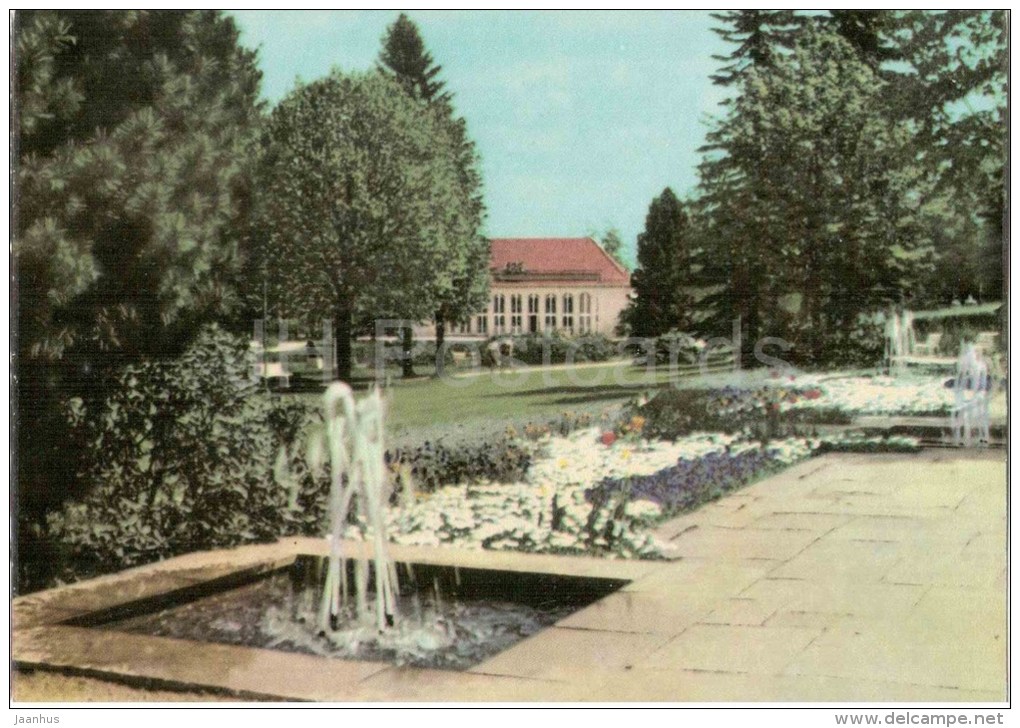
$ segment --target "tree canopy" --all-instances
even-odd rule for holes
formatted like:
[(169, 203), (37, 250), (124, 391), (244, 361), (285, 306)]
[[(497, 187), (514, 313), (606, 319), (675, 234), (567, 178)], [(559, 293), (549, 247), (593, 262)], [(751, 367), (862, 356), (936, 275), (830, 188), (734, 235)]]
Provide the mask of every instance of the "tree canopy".
[(621, 265), (628, 269), (629, 267), (624, 258), (623, 249), (623, 240), (621, 239), (619, 231), (615, 228), (609, 228), (601, 237), (600, 243), (601, 247)]
[(259, 167), (253, 260), (266, 283), (271, 309), (283, 316), (301, 318), (333, 316), (338, 346), (339, 377), (350, 377), (350, 338), (355, 329), (383, 316), (422, 321), (435, 311), (440, 293), (454, 288), (459, 243), (472, 232), (475, 218), (463, 210), (461, 170), (450, 150), (449, 125), (401, 90), (396, 82), (378, 73), (344, 75), (338, 72), (296, 89), (273, 110), (264, 138), (264, 155)]
[(742, 317), (748, 346), (767, 331), (797, 343), (802, 358), (818, 361), (843, 343), (842, 335), (854, 327), (858, 314), (899, 298), (915, 284), (924, 260), (921, 232), (926, 192), (924, 173), (913, 162), (908, 128), (888, 115), (881, 81), (847, 41), (820, 24), (802, 30), (790, 53), (777, 58), (769, 69), (749, 68), (739, 96), (716, 132), (723, 154), (702, 166), (702, 203), (711, 231), (705, 237), (720, 241), (724, 249), (708, 247), (702, 263), (724, 290), (705, 302), (721, 306), (727, 317)]
[(179, 351), (198, 318), (226, 306), (224, 284), (236, 260), (230, 236), (244, 208), (248, 143), (259, 114), (257, 99), (259, 78), (252, 53), (237, 46), (238, 32), (231, 20), (213, 12), (101, 12), (29, 11), (17, 15), (18, 82), (24, 102), (18, 110), (18, 189), (15, 258), (19, 273), (20, 333), (24, 358), (56, 360), (80, 355), (93, 370), (117, 352), (128, 358)]
[(942, 302), (1001, 288), (1005, 89), (1004, 25), (999, 14), (986, 11), (832, 11), (828, 14), (766, 16), (749, 10), (720, 14), (720, 34), (736, 46), (714, 80), (733, 89), (724, 115), (710, 128), (699, 173), (700, 185), (691, 203), (693, 254), (691, 289), (695, 291), (696, 325), (710, 335), (726, 331), (739, 317), (748, 349), (761, 335), (780, 335), (798, 346), (794, 356), (805, 362), (821, 362), (839, 354), (865, 314), (892, 302)]

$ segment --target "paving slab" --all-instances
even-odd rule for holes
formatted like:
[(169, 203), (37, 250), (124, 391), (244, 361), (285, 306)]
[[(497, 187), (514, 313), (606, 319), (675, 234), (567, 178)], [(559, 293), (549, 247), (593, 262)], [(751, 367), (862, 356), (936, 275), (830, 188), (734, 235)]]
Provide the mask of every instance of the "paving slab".
[(470, 673), (522, 677), (556, 677), (572, 671), (579, 666), (596, 666), (624, 671), (638, 660), (666, 643), (671, 638), (657, 634), (638, 634), (597, 630), (587, 630), (553, 627), (515, 645), (471, 669)]
[(556, 626), (579, 629), (643, 633), (673, 636), (696, 622), (713, 609), (707, 601), (678, 598), (676, 594), (660, 592), (622, 591), (606, 597), (558, 622)]
[(997, 693), (894, 683), (872, 680), (793, 675), (776, 676), (695, 670), (633, 668), (623, 681), (617, 672), (596, 670), (579, 670), (575, 678), (588, 688), (581, 699), (604, 702), (631, 701), (697, 702), (840, 702), (993, 702), (1002, 698)]
[(647, 668), (676, 668), (709, 671), (777, 675), (809, 645), (822, 634), (823, 630), (816, 628), (770, 627), (735, 625), (714, 625), (700, 624), (691, 627), (650, 655), (637, 661), (636, 666)]

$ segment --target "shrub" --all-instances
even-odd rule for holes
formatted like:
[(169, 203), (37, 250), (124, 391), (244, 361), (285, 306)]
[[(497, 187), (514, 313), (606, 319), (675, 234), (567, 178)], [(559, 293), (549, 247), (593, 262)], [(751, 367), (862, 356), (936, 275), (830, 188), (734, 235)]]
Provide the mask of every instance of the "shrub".
[(449, 445), (439, 442), (426, 442), (416, 448), (398, 448), (387, 451), (386, 458), (391, 469), (395, 470), (402, 466), (409, 467), (416, 488), (422, 492), (432, 492), (443, 486), (484, 479), (500, 482), (514, 482), (522, 479), (531, 463), (531, 452), (512, 438), (505, 436), (497, 440)]
[[(75, 426), (83, 431), (87, 444), (82, 475), (94, 488), (85, 498), (48, 517), (48, 535), (68, 548), (70, 570), (77, 576), (145, 562), (190, 551), (233, 546), (242, 543), (273, 540), (288, 533), (311, 531), (318, 517), (314, 505), (325, 497), (325, 485), (309, 480), (281, 482), (279, 474), (293, 457), (289, 453), (309, 417), (304, 405), (262, 393), (250, 378), (253, 363), (247, 342), (212, 326), (205, 328), (179, 359), (125, 368), (100, 412), (74, 411)], [(313, 492), (297, 493), (300, 484)]]
[(552, 332), (545, 334), (519, 334), (508, 337), (502, 336), (491, 338), (483, 348), (487, 353), (489, 344), (495, 341), (512, 340), (514, 360), (523, 364), (532, 365), (595, 362), (608, 361), (618, 352), (614, 341), (602, 334), (591, 333), (569, 338), (558, 332)]
[(716, 431), (728, 433), (747, 432), (757, 439), (764, 441), (775, 438), (808, 434), (814, 426), (822, 424), (848, 424), (853, 420), (849, 415), (835, 408), (783, 409), (783, 403), (795, 403), (799, 398), (814, 399), (818, 390), (773, 386), (751, 389), (728, 387), (717, 389), (664, 389), (643, 405), (631, 409), (626, 416), (644, 418), (642, 432), (646, 437), (673, 440), (696, 431)]
[(837, 337), (836, 346), (826, 347), (826, 365), (842, 368), (866, 368), (882, 366), (885, 349), (885, 323), (876, 316), (862, 315), (856, 324), (845, 337)]
[(866, 436), (860, 433), (849, 433), (841, 437), (824, 439), (820, 442), (815, 452), (819, 454), (832, 453), (855, 453), (868, 454), (891, 453), (906, 454), (919, 452), (921, 448), (919, 440), (913, 437), (888, 435), (884, 436)]
[(697, 364), (702, 353), (705, 348), (705, 343), (686, 333), (675, 331), (671, 331), (656, 338), (655, 343), (655, 363), (660, 365), (664, 364), (677, 363), (681, 365), (692, 365)]
[(942, 331), (942, 336), (939, 342), (938, 353), (944, 356), (959, 357), (961, 344), (966, 343), (973, 343), (977, 338), (979, 334), (988, 329), (965, 319), (946, 319), (943, 324)]
[(611, 360), (618, 352), (617, 347), (614, 341), (602, 334), (585, 334), (574, 339), (575, 353), (574, 362), (601, 362)]
[[(368, 369), (375, 369), (378, 353), (377, 342), (367, 341), (352, 342), (352, 360), (362, 367)], [(426, 368), (435, 366), (437, 349), (435, 341), (419, 341), (415, 340), (412, 350), (412, 364), (416, 367)], [(399, 368), (401, 364), (402, 351), (400, 341), (387, 341), (383, 343), (385, 359), (385, 365), (389, 368)], [(446, 344), (445, 349), (445, 365), (452, 365), (454, 361), (453, 351), (461, 345)]]

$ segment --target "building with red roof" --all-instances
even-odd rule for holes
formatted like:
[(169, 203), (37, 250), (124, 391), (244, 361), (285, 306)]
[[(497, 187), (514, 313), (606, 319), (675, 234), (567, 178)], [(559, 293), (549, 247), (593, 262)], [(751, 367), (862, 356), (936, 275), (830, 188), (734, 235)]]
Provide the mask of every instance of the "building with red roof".
[(613, 334), (620, 314), (629, 301), (631, 290), (630, 273), (599, 246), (591, 237), (577, 238), (492, 238), (490, 264), (491, 286), (489, 306), (465, 324), (452, 326), (449, 331), (455, 336), (484, 337), (512, 333), (539, 333), (556, 331), (568, 335), (591, 333)]

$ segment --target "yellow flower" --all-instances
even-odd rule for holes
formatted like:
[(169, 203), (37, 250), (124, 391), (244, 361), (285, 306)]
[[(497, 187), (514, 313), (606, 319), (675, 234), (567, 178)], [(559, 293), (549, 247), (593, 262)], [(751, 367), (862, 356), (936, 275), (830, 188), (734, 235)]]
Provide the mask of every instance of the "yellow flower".
[(565, 469), (569, 466), (569, 461), (565, 458), (560, 458), (557, 463), (558, 467), (561, 469)]
[(631, 451), (628, 447), (621, 450), (620, 455), (621, 459), (628, 460), (631, 456)]

